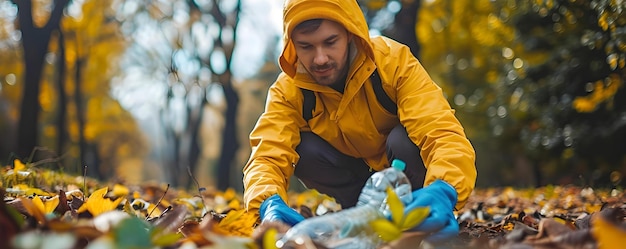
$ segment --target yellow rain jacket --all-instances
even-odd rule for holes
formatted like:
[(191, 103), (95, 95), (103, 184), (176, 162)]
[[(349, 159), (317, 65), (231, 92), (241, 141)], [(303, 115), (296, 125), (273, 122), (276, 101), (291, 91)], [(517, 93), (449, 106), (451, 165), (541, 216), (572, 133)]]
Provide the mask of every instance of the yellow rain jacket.
[[(258, 215), (260, 204), (268, 197), (277, 193), (286, 201), (289, 180), (299, 159), (295, 149), (300, 142), (300, 132), (309, 130), (317, 134), (344, 154), (364, 159), (371, 169), (378, 171), (388, 166), (385, 148), (386, 138), (391, 129), (400, 123), (405, 127), (411, 139), (421, 150), (421, 155), (427, 168), (425, 186), (440, 178), (454, 186), (458, 193), (457, 209), (463, 207), (475, 185), (476, 178), (475, 153), (452, 109), (438, 86), (434, 83), (419, 62), (411, 53), (408, 47), (384, 37), (370, 37), (365, 19), (355, 0), (286, 0), (283, 15), (284, 48), (279, 60), (282, 72), (269, 90), (265, 110), (250, 135), (252, 149), (251, 156), (244, 168), (244, 199), (247, 210)], [(329, 87), (316, 84), (299, 63), (290, 35), (295, 26), (303, 21), (317, 18), (330, 19), (344, 25), (355, 37), (351, 45), (350, 67), (343, 95)], [(385, 92), (398, 105), (398, 115), (388, 113), (377, 100), (369, 79), (375, 68), (379, 71)], [(302, 116), (303, 95), (300, 88), (313, 90), (317, 98), (312, 119), (307, 123)]]

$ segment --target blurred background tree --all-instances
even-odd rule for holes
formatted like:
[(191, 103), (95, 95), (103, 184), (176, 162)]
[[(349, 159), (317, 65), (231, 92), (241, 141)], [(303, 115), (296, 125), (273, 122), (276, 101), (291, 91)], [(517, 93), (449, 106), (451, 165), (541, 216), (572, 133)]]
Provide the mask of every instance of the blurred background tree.
[(493, 124), (508, 122), (512, 123), (526, 153), (540, 171), (540, 183), (578, 181), (572, 177), (582, 176), (582, 184), (606, 184), (612, 171), (624, 169), (626, 149), (622, 144), (626, 136), (626, 92), (622, 86), (626, 72), (625, 64), (626, 56), (626, 3), (619, 1), (509, 1), (501, 5), (502, 12), (510, 13), (509, 23), (517, 32), (513, 53), (515, 57), (507, 67), (498, 90), (500, 97), (493, 107), (507, 105), (506, 111), (515, 114), (504, 117), (493, 116)]
[(113, 178), (121, 173), (116, 170), (123, 168), (134, 169), (138, 159), (143, 157), (147, 148), (133, 118), (108, 93), (110, 79), (119, 72), (116, 61), (123, 52), (125, 43), (114, 21), (111, 1), (91, 1), (85, 4), (75, 5), (63, 0), (41, 1), (4, 1), (0, 3), (2, 27), (0, 53), (8, 56), (2, 56), (0, 76), (4, 83), (0, 93), (5, 110), (2, 124), (3, 128), (2, 153), (8, 159), (2, 163), (12, 162), (13, 157), (28, 162), (46, 163), (52, 168), (82, 174), (85, 167), (90, 177)]
[[(250, 152), (247, 137), (263, 107), (266, 91), (279, 72), (276, 59), (281, 48), (281, 1), (224, 0), (206, 1), (183, 0), (167, 1), (126, 0), (0, 0), (0, 156), (6, 156), (5, 166), (16, 157), (33, 162), (54, 162), (48, 166), (81, 171), (86, 165), (91, 176), (132, 181), (155, 180), (183, 187), (194, 186), (241, 189), (241, 170)], [(407, 44), (443, 90), (477, 150), (478, 186), (510, 185), (533, 186), (549, 184), (617, 185), (626, 172), (626, 149), (620, 142), (626, 140), (624, 125), (626, 121), (624, 87), (626, 56), (626, 2), (605, 0), (486, 0), (464, 1), (442, 0), (359, 0), (373, 34), (382, 34)]]
[[(626, 20), (623, 13), (626, 3), (611, 1), (516, 1), (512, 0), (490, 1), (442, 1), (427, 1), (422, 10), (418, 24), (418, 35), (424, 48), (423, 63), (437, 81), (444, 85), (450, 101), (458, 111), (458, 116), (465, 125), (478, 153), (479, 185), (512, 184), (527, 186), (554, 183), (571, 183), (608, 186), (618, 183), (624, 172), (625, 147), (618, 144), (626, 138), (623, 88)], [(613, 179), (607, 177), (613, 171)]]
[[(241, 1), (159, 1), (127, 0), (119, 3), (118, 18), (126, 37), (130, 37), (132, 43), (128, 51), (133, 56), (126, 56), (124, 66), (133, 70), (122, 74), (121, 77), (146, 77), (135, 84), (152, 84), (152, 87), (136, 87), (131, 94), (139, 94), (142, 90), (159, 91), (157, 102), (159, 115), (152, 129), (157, 129), (163, 140), (156, 140), (155, 154), (164, 162), (161, 168), (162, 179), (177, 186), (189, 187), (194, 185), (192, 177), (195, 173), (201, 153), (201, 127), (206, 109), (211, 102), (225, 109), (219, 112), (224, 118), (221, 137), (229, 139), (221, 139), (220, 154), (217, 164), (217, 172), (201, 172), (217, 174), (215, 185), (224, 191), (230, 184), (230, 172), (239, 145), (236, 132), (236, 118), (239, 102), (239, 95), (233, 86), (232, 67), (232, 58), (237, 39), (237, 27), (241, 5)], [(123, 92), (129, 88), (123, 88), (115, 93), (124, 98), (134, 98), (130, 94)], [(224, 104), (218, 100), (209, 100), (216, 95), (210, 91), (220, 91)]]

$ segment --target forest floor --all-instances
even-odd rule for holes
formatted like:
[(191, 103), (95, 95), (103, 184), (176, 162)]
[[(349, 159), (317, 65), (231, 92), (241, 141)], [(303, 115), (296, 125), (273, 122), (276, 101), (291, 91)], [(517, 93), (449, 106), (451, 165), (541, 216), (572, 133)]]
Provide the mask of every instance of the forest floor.
[[(148, 183), (130, 186), (120, 182), (106, 182), (35, 168), (17, 162), (13, 165), (2, 168), (2, 180), (0, 188), (4, 200), (0, 207), (0, 248), (253, 248), (275, 248), (275, 240), (289, 228), (279, 223), (254, 227), (256, 219), (244, 211), (240, 194), (231, 189), (224, 191), (200, 188), (191, 192), (173, 188), (165, 184)], [(503, 249), (548, 248), (626, 248), (626, 196), (623, 189), (594, 189), (589, 187), (549, 185), (540, 188), (524, 189), (505, 187), (476, 189), (463, 209), (456, 213), (460, 228), (459, 236), (443, 244), (435, 246), (421, 242), (422, 235), (408, 237), (382, 247), (389, 248), (483, 248)], [(305, 218), (341, 210), (330, 198), (311, 190), (299, 193), (290, 193), (290, 202)], [(305, 245), (296, 248), (324, 248), (321, 246)]]

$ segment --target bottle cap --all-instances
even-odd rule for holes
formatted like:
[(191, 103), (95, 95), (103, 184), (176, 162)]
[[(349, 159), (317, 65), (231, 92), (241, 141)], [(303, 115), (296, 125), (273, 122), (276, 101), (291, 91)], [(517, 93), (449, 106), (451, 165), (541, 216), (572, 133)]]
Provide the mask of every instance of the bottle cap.
[(404, 161), (398, 159), (394, 159), (391, 164), (392, 167), (400, 171), (404, 171), (406, 165)]

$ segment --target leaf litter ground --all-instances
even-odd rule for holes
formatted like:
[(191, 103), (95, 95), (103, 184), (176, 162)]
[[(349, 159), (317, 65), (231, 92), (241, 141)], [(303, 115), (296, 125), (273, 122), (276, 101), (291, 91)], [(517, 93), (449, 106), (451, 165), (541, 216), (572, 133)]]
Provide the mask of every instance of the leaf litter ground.
[[(165, 184), (149, 183), (131, 186), (122, 182), (102, 182), (29, 166), (17, 161), (13, 165), (2, 168), (2, 181), (0, 188), (4, 201), (0, 206), (0, 248), (274, 248), (276, 238), (290, 227), (283, 224), (271, 223), (254, 227), (255, 218), (244, 211), (240, 194), (231, 189), (224, 191), (200, 188), (196, 191), (188, 191), (172, 188)], [(420, 244), (422, 236), (406, 237), (382, 248), (487, 248), (502, 249), (547, 248), (626, 248), (626, 197), (621, 189), (605, 190), (574, 186), (547, 186), (533, 189), (497, 188), (476, 189), (463, 209), (456, 211), (460, 228), (459, 236), (441, 245)], [(306, 191), (301, 193), (290, 193), (290, 204), (307, 218), (338, 211), (340, 207), (331, 199), (314, 191)], [(310, 245), (295, 248), (324, 248)]]

